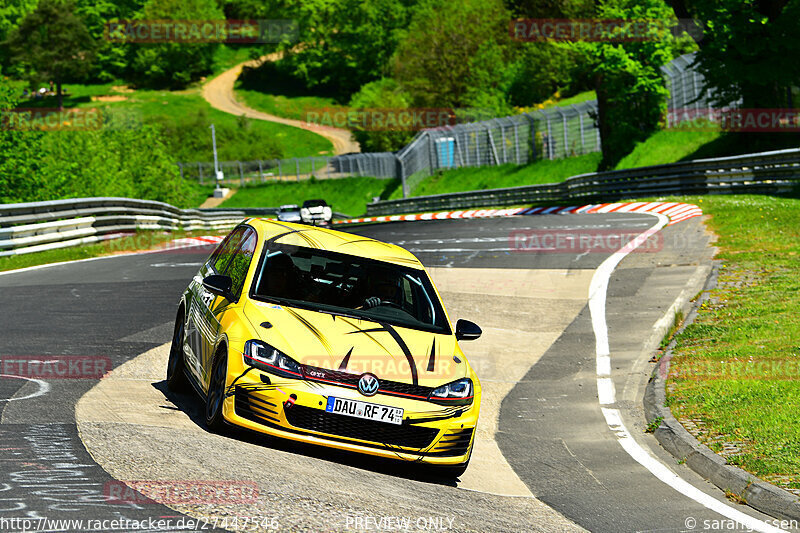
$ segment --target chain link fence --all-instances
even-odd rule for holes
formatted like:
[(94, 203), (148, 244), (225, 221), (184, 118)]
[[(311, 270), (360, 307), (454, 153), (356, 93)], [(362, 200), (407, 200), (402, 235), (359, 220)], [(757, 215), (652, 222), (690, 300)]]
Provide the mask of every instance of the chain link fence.
[[(408, 197), (422, 180), (438, 170), (508, 164), (524, 165), (539, 159), (554, 159), (582, 155), (602, 150), (599, 132), (596, 124), (597, 100), (592, 100), (568, 106), (555, 107), (512, 116), (423, 130), (418, 133), (410, 143), (397, 152), (363, 153), (324, 157), (311, 157), (291, 159), (220, 163), (226, 185), (244, 186), (272, 181), (300, 180), (309, 178), (326, 179), (354, 176), (365, 176), (402, 180), (404, 198)], [(668, 110), (693, 108), (698, 110), (711, 108), (710, 95), (703, 92), (706, 80), (693, 67), (695, 57), (694, 53), (680, 56), (662, 68), (670, 94)], [(182, 176), (206, 183), (214, 183), (213, 163), (178, 163)]]

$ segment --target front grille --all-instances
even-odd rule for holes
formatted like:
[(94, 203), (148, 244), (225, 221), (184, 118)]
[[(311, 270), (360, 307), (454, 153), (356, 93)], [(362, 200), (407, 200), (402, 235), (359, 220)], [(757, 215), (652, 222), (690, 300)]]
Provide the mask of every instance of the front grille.
[[(306, 365), (304, 368), (304, 378), (310, 381), (315, 381), (335, 384), (351, 388), (356, 388), (361, 375), (352, 373), (321, 368)], [(404, 397), (414, 397), (417, 399), (426, 399), (434, 388), (394, 381), (385, 380), (379, 378), (380, 386), (378, 393), (393, 395)]]
[(285, 410), (286, 418), (291, 425), (295, 427), (343, 437), (369, 441), (380, 444), (399, 446), (408, 448), (421, 449), (429, 446), (438, 433), (438, 429), (406, 425), (397, 425), (345, 416), (326, 412), (322, 410), (297, 405)]
[(436, 447), (427, 454), (433, 456), (454, 457), (463, 455), (467, 453), (474, 429), (473, 427), (468, 429), (448, 431), (437, 443)]

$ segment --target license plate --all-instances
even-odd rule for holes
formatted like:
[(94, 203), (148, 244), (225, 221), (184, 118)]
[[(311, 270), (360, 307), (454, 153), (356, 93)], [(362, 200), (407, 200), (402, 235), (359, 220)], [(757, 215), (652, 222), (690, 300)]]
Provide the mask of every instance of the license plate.
[(402, 424), (404, 410), (400, 408), (386, 406), (368, 403), (356, 400), (328, 397), (326, 408), (326, 412), (389, 423), (398, 425)]

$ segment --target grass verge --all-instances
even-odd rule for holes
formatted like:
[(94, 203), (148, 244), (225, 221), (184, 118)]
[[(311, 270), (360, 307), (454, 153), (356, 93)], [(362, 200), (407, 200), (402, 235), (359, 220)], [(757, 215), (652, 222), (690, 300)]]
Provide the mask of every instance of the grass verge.
[(766, 480), (788, 489), (800, 489), (800, 426), (796, 407), (800, 402), (800, 313), (800, 232), (800, 199), (743, 195), (690, 197), (681, 200), (699, 204), (711, 218), (709, 224), (719, 237), (721, 266), (718, 284), (701, 308), (695, 321), (677, 336), (667, 388), (667, 401), (673, 412), (702, 442), (734, 464)]
[[(215, 124), (220, 160), (248, 160), (313, 156), (333, 153), (332, 143), (318, 134), (290, 126), (266, 121), (245, 119), (214, 109), (202, 98), (199, 87), (180, 91), (154, 90), (133, 90), (112, 84), (94, 85), (69, 85), (70, 95), (63, 100), (66, 108), (108, 108), (132, 112), (145, 124), (156, 124), (162, 129), (162, 137), (178, 162), (213, 161), (210, 125)], [(57, 107), (56, 96), (41, 99), (32, 99), (20, 103), (20, 107)]]
[(275, 207), (285, 204), (300, 204), (306, 199), (323, 198), (331, 205), (334, 211), (355, 216), (362, 214), (366, 211), (366, 204), (372, 201), (373, 197), (384, 197), (399, 186), (399, 180), (389, 180), (365, 177), (352, 177), (350, 178), (328, 179), (322, 180), (312, 179), (295, 182), (278, 182), (251, 187), (241, 188), (220, 206), (224, 208), (255, 207)]
[[(411, 193), (418, 196), (485, 189), (560, 182), (571, 176), (595, 171), (600, 161), (600, 153), (594, 153), (581, 156), (552, 160), (542, 160), (532, 164), (520, 166), (509, 164), (491, 167), (467, 167), (441, 172), (423, 180)], [(393, 192), (389, 199), (402, 198), (402, 190), (398, 189)]]
[(153, 249), (159, 245), (179, 238), (214, 235), (226, 235), (228, 231), (201, 230), (189, 232), (181, 231), (154, 231), (140, 230), (133, 234), (121, 238), (85, 245), (6, 257), (0, 257), (0, 271), (5, 271), (47, 264), (85, 259), (117, 254), (125, 252), (143, 251)]
[(330, 107), (340, 107), (333, 98), (320, 96), (291, 96), (276, 94), (271, 94), (255, 90), (241, 88), (241, 83), (236, 89), (236, 96), (247, 105), (254, 109), (277, 116), (297, 120), (306, 121), (306, 111), (312, 109), (317, 110)]

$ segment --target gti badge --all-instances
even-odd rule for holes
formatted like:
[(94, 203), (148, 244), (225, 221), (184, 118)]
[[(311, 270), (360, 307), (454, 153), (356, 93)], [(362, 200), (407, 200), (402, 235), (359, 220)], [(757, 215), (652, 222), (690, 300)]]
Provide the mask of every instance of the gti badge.
[(366, 373), (359, 378), (358, 384), (358, 389), (360, 393), (366, 396), (374, 396), (377, 392), (379, 388), (379, 381), (377, 377), (372, 374)]

